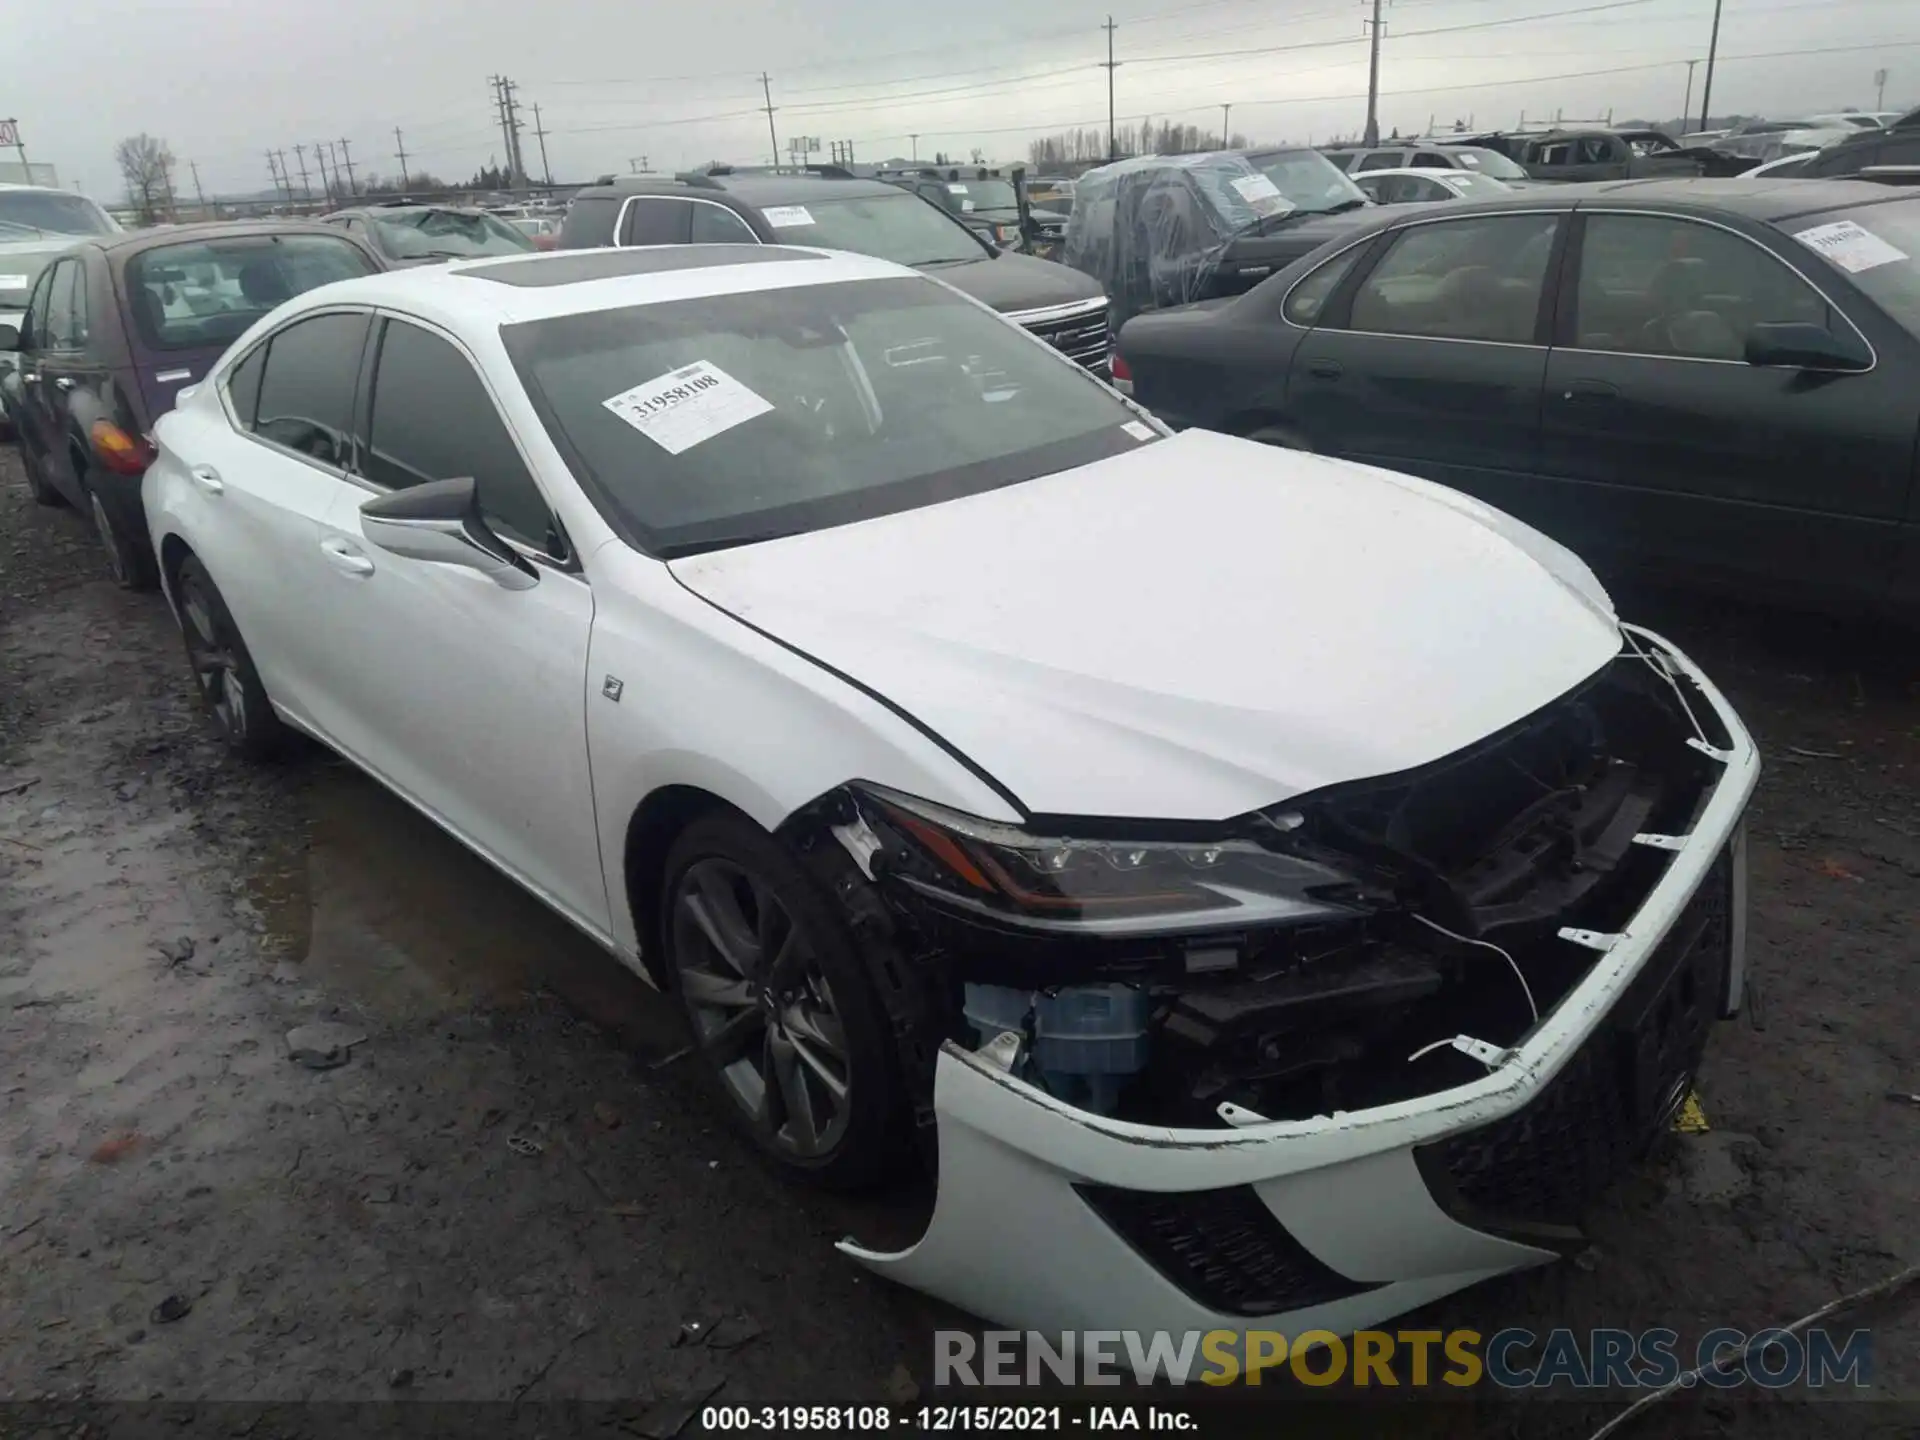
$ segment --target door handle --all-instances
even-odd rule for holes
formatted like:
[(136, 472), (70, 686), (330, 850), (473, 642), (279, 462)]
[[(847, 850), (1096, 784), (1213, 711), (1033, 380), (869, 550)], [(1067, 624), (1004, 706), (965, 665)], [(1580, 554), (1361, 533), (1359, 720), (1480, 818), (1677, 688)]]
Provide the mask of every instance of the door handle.
[(1587, 400), (1592, 401), (1610, 400), (1619, 398), (1620, 392), (1616, 386), (1602, 381), (1583, 379), (1568, 382), (1563, 393), (1563, 399), (1569, 401)]
[(71, 377), (61, 376), (52, 381), (55, 387), (63, 392), (70, 391), (73, 387), (75, 382)]
[(349, 575), (363, 577), (372, 574), (375, 569), (374, 562), (349, 541), (337, 538), (328, 538), (321, 542), (320, 547), (330, 563), (337, 569)]
[(207, 465), (196, 465), (190, 468), (189, 475), (196, 485), (208, 494), (217, 495), (224, 492), (224, 483), (215, 469)]
[(1335, 380), (1343, 375), (1343, 368), (1338, 362), (1330, 359), (1311, 359), (1307, 364), (1308, 373), (1316, 377)]
[(20, 378), (23, 384), (38, 384), (42, 378), (41, 373), (27, 370), (22, 370)]

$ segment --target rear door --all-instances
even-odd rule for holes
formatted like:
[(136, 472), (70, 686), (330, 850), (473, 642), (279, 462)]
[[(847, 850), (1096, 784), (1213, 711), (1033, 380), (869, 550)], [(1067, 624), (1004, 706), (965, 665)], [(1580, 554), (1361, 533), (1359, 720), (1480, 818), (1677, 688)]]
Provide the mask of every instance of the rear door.
[(196, 549), (232, 611), (269, 693), (308, 727), (328, 736), (352, 706), (352, 695), (325, 682), (337, 643), (329, 611), (333, 573), (323, 561), (319, 525), (358, 464), (351, 425), (354, 395), (369, 325), (366, 312), (343, 310), (304, 315), (255, 344), (221, 380), (228, 424), (194, 409), (194, 424), (173, 431), (171, 448), (192, 476), (190, 532)]
[(14, 402), (21, 444), (51, 481), (55, 478), (46, 466), (47, 435), (45, 414), (41, 398), (40, 364), (45, 348), (45, 336), (48, 326), (52, 283), (58, 268), (57, 263), (46, 267), (36, 279), (21, 323)]
[(75, 370), (84, 342), (86, 325), (84, 267), (79, 257), (70, 255), (57, 261), (52, 271), (45, 324), (38, 329), (31, 373), (36, 376), (28, 394), (39, 445), (38, 457), (49, 480), (76, 505), (84, 505), (68, 417), (68, 398), (75, 385)]
[(1323, 315), (1295, 353), (1287, 382), (1287, 412), (1301, 421), (1316, 449), (1438, 480), (1524, 515), (1538, 458), (1540, 397), (1547, 357), (1544, 302), (1561, 216), (1557, 211), (1502, 211), (1411, 223), (1392, 233), (1361, 276)]
[(1618, 560), (1683, 577), (1814, 599), (1879, 595), (1889, 581), (1912, 468), (1920, 401), (1906, 366), (1885, 361), (1866, 373), (1812, 372), (1745, 364), (1746, 332), (1762, 322), (1801, 322), (1859, 338), (1860, 332), (1811, 279), (1813, 264), (1789, 264), (1775, 250), (1732, 228), (1684, 216), (1583, 210), (1567, 259), (1569, 274), (1547, 377), (1542, 468), (1553, 480), (1543, 526), (1578, 548), (1603, 550)]

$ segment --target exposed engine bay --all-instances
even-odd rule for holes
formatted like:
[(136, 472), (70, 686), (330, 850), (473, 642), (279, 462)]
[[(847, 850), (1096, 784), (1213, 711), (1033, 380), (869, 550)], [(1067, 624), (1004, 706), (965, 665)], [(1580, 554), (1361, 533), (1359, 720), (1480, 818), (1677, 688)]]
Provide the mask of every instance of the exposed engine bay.
[(1628, 649), (1574, 692), (1477, 746), (1419, 770), (1324, 790), (1216, 827), (1032, 819), (1018, 830), (971, 821), (874, 788), (854, 786), (824, 799), (821, 815), (885, 896), (903, 961), (924, 986), (923, 1024), (899, 1025), (910, 1084), (931, 1086), (931, 1053), (943, 1039), (977, 1049), (1009, 1033), (1019, 1036), (1018, 1074), (1074, 1107), (1122, 1119), (1190, 1128), (1305, 1117), (1390, 1103), (1472, 1081), (1532, 1029), (1591, 968), (1598, 951), (1565, 933), (1606, 935), (1622, 927), (1670, 861), (1665, 837), (1685, 835), (1717, 776), (1712, 714), (1683, 675), (1629, 639)]

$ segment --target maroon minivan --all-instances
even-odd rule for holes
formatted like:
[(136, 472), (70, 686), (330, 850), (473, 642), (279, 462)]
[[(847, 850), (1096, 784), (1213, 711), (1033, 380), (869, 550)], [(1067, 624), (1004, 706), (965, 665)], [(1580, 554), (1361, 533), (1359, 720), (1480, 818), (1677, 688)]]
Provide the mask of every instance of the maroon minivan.
[(157, 576), (140, 495), (141, 477), (154, 455), (149, 437), (154, 419), (171, 408), (179, 391), (202, 378), (231, 343), (284, 300), (323, 284), (385, 269), (370, 248), (333, 227), (296, 220), (171, 226), (82, 240), (46, 266), (35, 283), (14, 344), (18, 364), (0, 376), (5, 408), (13, 420), (33, 495), (44, 504), (69, 503), (91, 517), (107, 550), (110, 573), (126, 588), (151, 588)]

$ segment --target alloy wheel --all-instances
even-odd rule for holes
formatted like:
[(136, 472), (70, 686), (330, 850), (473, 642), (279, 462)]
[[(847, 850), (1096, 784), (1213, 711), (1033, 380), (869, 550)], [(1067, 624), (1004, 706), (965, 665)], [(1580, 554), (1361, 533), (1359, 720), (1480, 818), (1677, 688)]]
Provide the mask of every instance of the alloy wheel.
[(768, 883), (729, 859), (705, 858), (688, 867), (675, 890), (671, 917), (678, 980), (698, 1045), (711, 1058), (731, 1098), (778, 1151), (806, 1161), (828, 1155), (846, 1134), (850, 1116), (848, 1046), (844, 1025), (809, 938)]
[(109, 573), (116, 583), (125, 586), (129, 584), (129, 575), (120, 542), (104, 505), (97, 493), (91, 493), (89, 497), (91, 514), (97, 531), (107, 554)]
[(190, 583), (182, 586), (181, 611), (189, 658), (197, 682), (223, 730), (236, 741), (244, 738), (247, 731), (247, 709), (242, 678), (234, 651), (223, 635), (223, 627), (199, 586)]

